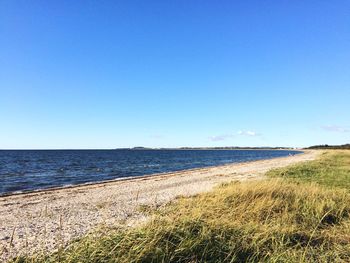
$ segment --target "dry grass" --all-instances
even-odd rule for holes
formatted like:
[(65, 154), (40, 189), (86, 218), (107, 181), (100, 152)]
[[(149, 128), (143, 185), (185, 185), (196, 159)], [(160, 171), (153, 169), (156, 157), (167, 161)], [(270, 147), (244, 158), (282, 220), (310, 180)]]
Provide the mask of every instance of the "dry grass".
[[(18, 258), (16, 262), (350, 262), (350, 196), (347, 189), (328, 189), (315, 183), (305, 183), (302, 174), (308, 177), (307, 181), (315, 181), (326, 176), (325, 171), (339, 170), (345, 179), (350, 153), (328, 153), (319, 161), (309, 163), (291, 167), (284, 170), (284, 174), (297, 174), (291, 171), (299, 171), (297, 180), (275, 179), (244, 183), (235, 182), (221, 186), (210, 193), (200, 195), (190, 198), (180, 198), (165, 208), (155, 211), (151, 221), (137, 228), (116, 230), (112, 232), (86, 237), (72, 244), (64, 250), (49, 256), (38, 256), (34, 258)], [(335, 159), (340, 162), (333, 165)], [(281, 172), (275, 171), (275, 175)]]
[(45, 258), (26, 259), (27, 261), (68, 262), (239, 262), (243, 261), (298, 262), (307, 262), (314, 261), (321, 262), (350, 261), (350, 198), (346, 191), (339, 190), (335, 191), (325, 190), (315, 185), (305, 185), (289, 183), (279, 180), (270, 180), (262, 182), (242, 183), (233, 183), (219, 188), (209, 194), (204, 194), (190, 199), (184, 198), (169, 206), (165, 210), (159, 211), (152, 221), (141, 227), (134, 229), (120, 230), (98, 238), (92, 237), (85, 238), (71, 245), (68, 249)]

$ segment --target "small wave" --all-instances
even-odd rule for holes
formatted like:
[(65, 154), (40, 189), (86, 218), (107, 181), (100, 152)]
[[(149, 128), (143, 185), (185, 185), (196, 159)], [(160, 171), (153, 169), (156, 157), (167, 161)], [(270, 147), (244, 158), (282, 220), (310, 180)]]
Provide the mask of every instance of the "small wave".
[[(74, 155), (66, 151), (50, 151), (50, 156), (44, 151), (27, 151), (25, 160), (21, 152), (11, 151), (10, 153), (5, 150), (0, 152), (0, 163), (2, 164), (0, 172), (0, 195), (19, 194), (26, 192), (33, 192), (58, 188), (71, 187), (83, 184), (91, 184), (149, 175), (159, 173), (166, 173), (189, 169), (206, 167), (231, 163), (265, 159), (287, 156), (293, 154), (302, 153), (297, 151), (273, 150), (229, 150), (225, 151), (217, 150), (204, 151), (200, 150), (183, 151), (179, 150), (139, 151), (90, 151), (88, 155), (83, 151), (74, 151)], [(22, 185), (17, 185), (20, 180)], [(7, 158), (10, 154), (12, 158)], [(19, 163), (24, 160), (26, 162)]]

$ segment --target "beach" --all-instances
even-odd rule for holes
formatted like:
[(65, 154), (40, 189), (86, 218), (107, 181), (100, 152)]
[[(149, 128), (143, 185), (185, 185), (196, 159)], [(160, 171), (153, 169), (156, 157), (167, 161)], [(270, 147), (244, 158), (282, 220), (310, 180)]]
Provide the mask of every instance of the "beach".
[(47, 252), (54, 251), (75, 239), (85, 235), (96, 229), (123, 226), (132, 226), (147, 220), (147, 214), (143, 213), (141, 207), (156, 207), (161, 206), (180, 196), (191, 196), (199, 193), (206, 192), (223, 183), (238, 180), (256, 180), (263, 179), (266, 172), (271, 169), (281, 167), (300, 162), (313, 160), (321, 153), (318, 151), (306, 151), (302, 154), (265, 160), (230, 164), (206, 168), (202, 168), (135, 178), (94, 184), (47, 190), (37, 192), (20, 194), (0, 197), (0, 260), (4, 261), (18, 254), (30, 254), (38, 252)]

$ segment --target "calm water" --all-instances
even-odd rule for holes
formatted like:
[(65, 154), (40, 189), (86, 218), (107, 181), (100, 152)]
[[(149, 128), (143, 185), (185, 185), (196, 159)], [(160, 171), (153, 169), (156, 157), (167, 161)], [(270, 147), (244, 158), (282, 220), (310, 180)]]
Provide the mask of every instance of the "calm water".
[(182, 170), (186, 169), (218, 165), (237, 162), (266, 159), (300, 153), (295, 151), (269, 150), (60, 150), (36, 151), (37, 150), (10, 151), (4, 150), (0, 152), (0, 195), (14, 192), (36, 190), (46, 188), (109, 180), (119, 178)]

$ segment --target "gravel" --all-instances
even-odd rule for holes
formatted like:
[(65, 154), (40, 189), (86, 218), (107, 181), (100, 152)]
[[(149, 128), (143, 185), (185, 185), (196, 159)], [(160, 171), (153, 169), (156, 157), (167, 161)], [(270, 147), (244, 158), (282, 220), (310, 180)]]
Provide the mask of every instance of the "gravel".
[(139, 209), (141, 205), (152, 206), (163, 205), (179, 196), (189, 196), (209, 191), (214, 187), (222, 183), (235, 180), (254, 180), (264, 178), (264, 174), (270, 169), (289, 165), (298, 162), (315, 159), (319, 152), (315, 151), (308, 151), (303, 154), (280, 158), (196, 169), (177, 172), (95, 184), (48, 190), (38, 192), (0, 197), (0, 261), (5, 261), (19, 254), (31, 254), (41, 252), (52, 252), (73, 240), (99, 228), (112, 227), (120, 225), (128, 225), (132, 226), (147, 219), (146, 215)]

